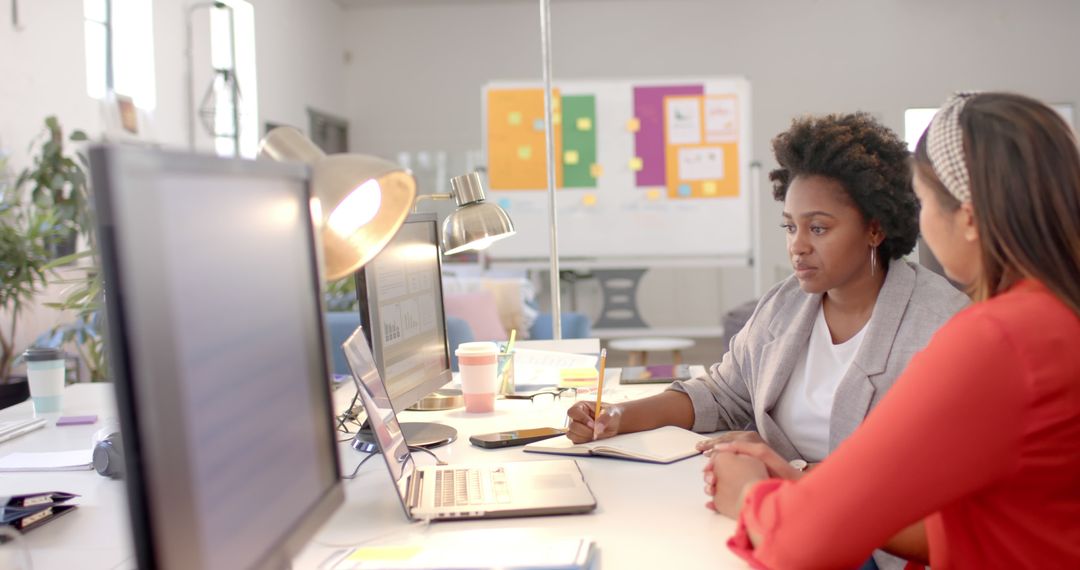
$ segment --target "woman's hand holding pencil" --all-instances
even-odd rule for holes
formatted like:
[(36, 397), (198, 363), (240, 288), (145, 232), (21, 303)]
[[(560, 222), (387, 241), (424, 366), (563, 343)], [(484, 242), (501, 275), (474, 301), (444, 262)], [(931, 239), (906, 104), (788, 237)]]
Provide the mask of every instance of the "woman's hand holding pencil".
[(595, 411), (596, 407), (595, 402), (579, 401), (570, 407), (567, 412), (569, 423), (567, 437), (575, 443), (582, 443), (599, 439), (605, 439), (618, 434), (622, 408), (617, 404), (604, 404), (597, 419)]

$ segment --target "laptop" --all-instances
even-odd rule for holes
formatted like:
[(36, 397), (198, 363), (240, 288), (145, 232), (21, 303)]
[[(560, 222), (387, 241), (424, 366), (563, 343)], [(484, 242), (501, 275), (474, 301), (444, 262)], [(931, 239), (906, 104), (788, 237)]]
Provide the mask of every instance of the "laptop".
[(384, 383), (360, 327), (342, 345), (379, 450), (383, 455), (407, 516), (413, 520), (444, 520), (511, 517), (584, 513), (596, 509), (596, 501), (575, 460), (546, 460), (467, 465), (417, 466), (408, 448)]

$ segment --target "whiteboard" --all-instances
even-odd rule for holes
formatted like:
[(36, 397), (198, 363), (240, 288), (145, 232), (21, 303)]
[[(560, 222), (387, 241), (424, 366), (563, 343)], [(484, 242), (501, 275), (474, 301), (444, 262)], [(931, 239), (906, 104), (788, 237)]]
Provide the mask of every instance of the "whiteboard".
[[(558, 242), (560, 259), (635, 260), (685, 258), (727, 259), (749, 264), (752, 244), (750, 85), (744, 78), (564, 81), (553, 84), (556, 157)], [(514, 237), (496, 242), (489, 251), (493, 261), (547, 259), (549, 252), (549, 223), (542, 87), (537, 83), (495, 82), (483, 87), (484, 151), (487, 162), (489, 198), (507, 210), (518, 232)]]

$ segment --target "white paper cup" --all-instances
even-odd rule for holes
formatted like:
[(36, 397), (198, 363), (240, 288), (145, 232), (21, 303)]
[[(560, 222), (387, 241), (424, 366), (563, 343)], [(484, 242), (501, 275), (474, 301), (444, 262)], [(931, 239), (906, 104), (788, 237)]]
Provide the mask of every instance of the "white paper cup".
[(495, 395), (497, 380), (497, 364), (498, 346), (492, 342), (470, 342), (460, 344), (455, 351), (458, 361), (466, 412), (473, 413), (488, 413), (494, 410)]
[(30, 392), (35, 414), (44, 414), (59, 413), (62, 408), (62, 399), (65, 381), (65, 364), (62, 351), (50, 348), (31, 347), (23, 354), (27, 364), (27, 373)]

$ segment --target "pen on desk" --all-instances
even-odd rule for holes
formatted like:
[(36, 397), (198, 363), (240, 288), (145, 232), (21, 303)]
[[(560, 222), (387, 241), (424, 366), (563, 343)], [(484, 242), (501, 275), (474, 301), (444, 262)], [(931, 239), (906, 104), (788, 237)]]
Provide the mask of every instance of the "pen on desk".
[(594, 429), (593, 440), (597, 439), (598, 435), (598, 421), (601, 410), (601, 406), (603, 386), (605, 372), (606, 356), (606, 348), (601, 350), (600, 355), (598, 375), (597, 395), (594, 413)]

